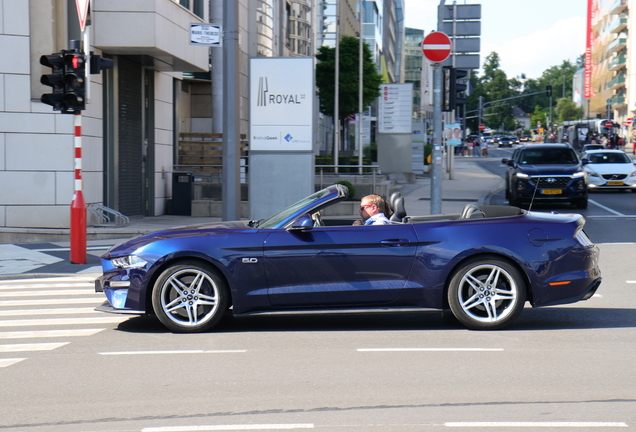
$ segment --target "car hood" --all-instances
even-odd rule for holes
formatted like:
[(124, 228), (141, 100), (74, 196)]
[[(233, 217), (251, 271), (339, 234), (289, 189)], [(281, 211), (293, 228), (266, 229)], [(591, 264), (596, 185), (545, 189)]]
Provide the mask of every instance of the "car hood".
[(575, 173), (581, 170), (581, 164), (539, 164), (537, 165), (519, 165), (519, 170), (522, 172), (532, 176), (557, 175), (570, 175)]
[(244, 231), (255, 231), (255, 228), (248, 227), (248, 221), (227, 221), (223, 222), (219, 222), (184, 226), (167, 229), (141, 235), (118, 245), (113, 246), (102, 255), (103, 258), (125, 255), (142, 247), (147, 244), (160, 240), (195, 236), (199, 237), (206, 236), (222, 235)]
[(586, 170), (595, 172), (598, 174), (623, 174), (628, 175), (632, 173), (636, 167), (631, 163), (617, 163), (597, 164), (593, 164), (591, 163), (585, 166)]

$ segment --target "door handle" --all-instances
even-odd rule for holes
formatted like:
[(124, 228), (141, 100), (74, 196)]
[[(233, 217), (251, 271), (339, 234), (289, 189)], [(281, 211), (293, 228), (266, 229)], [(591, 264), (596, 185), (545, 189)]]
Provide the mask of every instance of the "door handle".
[(402, 246), (408, 245), (410, 243), (408, 239), (387, 239), (382, 241), (379, 243), (383, 246), (391, 247)]

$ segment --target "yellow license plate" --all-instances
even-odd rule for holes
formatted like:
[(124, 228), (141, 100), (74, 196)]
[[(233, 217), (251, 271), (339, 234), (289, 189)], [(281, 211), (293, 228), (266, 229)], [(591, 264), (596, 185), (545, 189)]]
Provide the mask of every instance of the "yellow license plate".
[(541, 192), (543, 194), (551, 194), (549, 195), (556, 194), (561, 194), (562, 192), (562, 190), (560, 189), (542, 189)]
[(607, 184), (610, 185), (619, 186), (625, 184), (621, 181), (608, 181)]

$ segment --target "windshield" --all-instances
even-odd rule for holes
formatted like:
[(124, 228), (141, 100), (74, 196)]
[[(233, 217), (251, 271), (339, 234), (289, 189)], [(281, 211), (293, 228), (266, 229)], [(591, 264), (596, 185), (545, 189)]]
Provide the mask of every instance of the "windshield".
[(332, 193), (327, 189), (323, 189), (286, 208), (278, 213), (260, 221), (257, 227), (260, 229), (272, 229), (301, 209), (307, 206), (311, 206), (312, 203), (316, 202)]
[(588, 154), (589, 163), (598, 164), (626, 163), (631, 163), (631, 161), (627, 155), (622, 153), (592, 153)]
[(519, 160), (519, 164), (526, 165), (551, 164), (577, 164), (579, 161), (573, 149), (569, 148), (529, 148), (524, 150)]

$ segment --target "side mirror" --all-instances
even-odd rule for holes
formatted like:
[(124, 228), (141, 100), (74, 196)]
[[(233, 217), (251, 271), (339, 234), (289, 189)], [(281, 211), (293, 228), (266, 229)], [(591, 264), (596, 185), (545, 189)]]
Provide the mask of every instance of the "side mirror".
[(508, 158), (502, 158), (501, 162), (504, 164), (507, 164), (509, 160)]
[(512, 167), (514, 167), (514, 160), (509, 160), (505, 163), (508, 165)]
[(586, 165), (590, 163), (589, 159), (585, 158), (584, 157), (581, 161), (582, 166), (583, 165)]
[(293, 231), (300, 231), (307, 230), (313, 228), (314, 222), (309, 214), (305, 214), (301, 215), (294, 220), (288, 230)]

